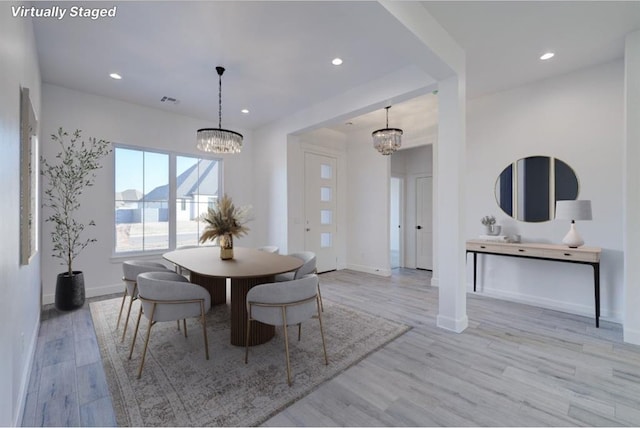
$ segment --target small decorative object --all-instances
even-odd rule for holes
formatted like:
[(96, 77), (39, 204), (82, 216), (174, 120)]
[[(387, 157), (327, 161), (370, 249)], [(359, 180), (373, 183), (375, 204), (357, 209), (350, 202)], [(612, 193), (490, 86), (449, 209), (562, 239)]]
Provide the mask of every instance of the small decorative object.
[(591, 200), (564, 200), (556, 202), (556, 219), (571, 220), (571, 226), (569, 231), (563, 239), (562, 242), (570, 248), (578, 248), (585, 243), (577, 231), (575, 225), (575, 220), (592, 220)]
[(225, 234), (219, 237), (220, 251), (220, 256), (222, 260), (226, 260), (233, 259), (234, 254), (233, 251), (233, 235), (229, 233), (230, 234)]
[(500, 235), (501, 231), (501, 226), (499, 225), (494, 224), (489, 227), (488, 234), (492, 236), (496, 236)]
[[(95, 171), (101, 168), (101, 160), (111, 152), (110, 142), (90, 137), (86, 143), (82, 138), (80, 129), (75, 131), (67, 143), (68, 133), (59, 127), (57, 134), (51, 135), (52, 141), (60, 144), (61, 150), (56, 156), (56, 163), (50, 163), (41, 156), (41, 174), (48, 180), (44, 183), (43, 206), (50, 209), (51, 213), (45, 220), (54, 224), (51, 236), (53, 243), (53, 256), (62, 260), (61, 264), (66, 265), (68, 271), (58, 274), (56, 283), (55, 308), (62, 310), (72, 310), (81, 307), (85, 300), (84, 280), (82, 271), (73, 271), (72, 262), (89, 243), (96, 242), (95, 238), (81, 238), (86, 226), (76, 220), (75, 215), (80, 206), (80, 197), (86, 188), (93, 186), (96, 176)], [(95, 226), (94, 220), (89, 220), (87, 226)]]
[(485, 216), (481, 219), (481, 223), (485, 226), (487, 235), (497, 235), (501, 232), (499, 228), (497, 233), (494, 233), (494, 226), (496, 222), (496, 220), (494, 216)]
[(219, 239), (220, 251), (220, 259), (227, 260), (233, 259), (233, 237), (240, 237), (246, 235), (250, 229), (244, 225), (248, 220), (248, 215), (251, 208), (246, 206), (238, 208), (234, 205), (230, 197), (225, 194), (221, 199), (217, 200), (213, 208), (209, 208), (207, 212), (201, 216), (201, 220), (207, 223), (199, 241), (203, 243), (209, 240)]

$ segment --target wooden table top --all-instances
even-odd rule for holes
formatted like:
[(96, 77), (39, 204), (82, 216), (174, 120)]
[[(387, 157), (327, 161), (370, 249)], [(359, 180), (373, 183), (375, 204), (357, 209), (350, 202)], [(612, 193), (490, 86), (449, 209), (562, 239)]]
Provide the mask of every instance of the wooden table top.
[(163, 254), (163, 258), (179, 266), (204, 276), (231, 278), (246, 278), (268, 276), (293, 271), (302, 266), (303, 261), (296, 257), (280, 255), (266, 252), (251, 248), (234, 247), (234, 258), (230, 260), (221, 260), (220, 255), (220, 247), (205, 246), (197, 248), (181, 249)]

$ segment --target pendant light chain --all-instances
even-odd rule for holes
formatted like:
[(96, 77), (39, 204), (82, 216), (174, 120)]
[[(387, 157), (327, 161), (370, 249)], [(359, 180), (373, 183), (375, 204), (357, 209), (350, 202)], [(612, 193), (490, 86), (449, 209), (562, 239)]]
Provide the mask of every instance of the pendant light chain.
[(221, 90), (222, 90), (221, 79), (222, 73), (219, 73), (219, 128), (221, 128), (222, 109), (222, 105)]

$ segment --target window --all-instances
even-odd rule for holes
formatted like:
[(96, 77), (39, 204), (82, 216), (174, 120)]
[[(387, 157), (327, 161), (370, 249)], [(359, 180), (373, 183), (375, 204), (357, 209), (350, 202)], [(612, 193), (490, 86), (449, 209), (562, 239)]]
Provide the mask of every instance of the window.
[(115, 146), (115, 253), (159, 251), (186, 245), (197, 245), (202, 226), (198, 220), (201, 213), (205, 210), (211, 198), (216, 199), (221, 191), (221, 160), (178, 155), (172, 153)]
[(204, 226), (197, 219), (206, 212), (208, 207), (213, 205), (221, 192), (220, 181), (220, 171), (221, 159), (205, 159), (187, 156), (176, 156), (176, 180), (177, 184), (176, 197), (185, 199), (188, 209), (178, 215), (176, 225), (177, 234), (176, 239), (178, 247), (188, 245), (197, 245)]

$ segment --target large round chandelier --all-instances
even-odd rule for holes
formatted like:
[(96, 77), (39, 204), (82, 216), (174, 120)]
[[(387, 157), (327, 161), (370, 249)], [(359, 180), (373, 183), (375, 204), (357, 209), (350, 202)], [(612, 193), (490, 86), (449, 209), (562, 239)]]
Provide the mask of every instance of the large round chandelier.
[(202, 128), (197, 131), (197, 148), (202, 151), (214, 153), (238, 153), (241, 151), (243, 140), (242, 134), (229, 130), (221, 128), (222, 109), (221, 92), (221, 78), (225, 70), (224, 66), (215, 67), (219, 77), (219, 124), (218, 128)]
[(372, 133), (373, 143), (374, 148), (384, 155), (389, 155), (391, 154), (401, 147), (401, 137), (403, 134), (403, 130), (396, 128), (389, 128), (388, 123), (388, 113), (391, 106), (385, 107), (386, 113), (386, 128), (377, 130)]

